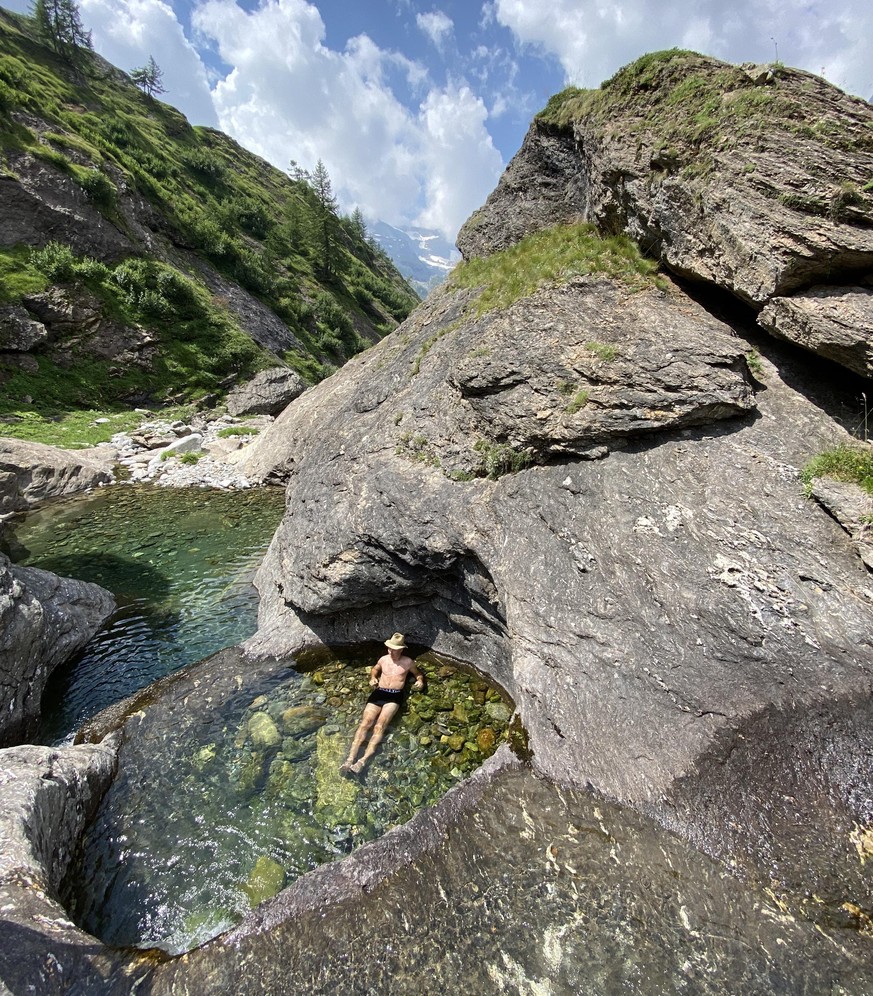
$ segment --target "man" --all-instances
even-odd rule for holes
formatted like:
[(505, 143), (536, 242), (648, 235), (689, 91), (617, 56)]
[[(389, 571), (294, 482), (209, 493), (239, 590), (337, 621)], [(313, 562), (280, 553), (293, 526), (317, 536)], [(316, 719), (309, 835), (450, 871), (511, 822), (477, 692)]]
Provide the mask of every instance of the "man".
[[(416, 677), (415, 688), (421, 690), (424, 686), (424, 676), (412, 659), (404, 654), (406, 646), (403, 634), (395, 632), (390, 639), (384, 642), (389, 652), (381, 657), (371, 669), (369, 683), (374, 690), (369, 697), (347, 758), (339, 770), (344, 774), (360, 773), (377, 749), (391, 720), (398, 711), (405, 697), (405, 686), (409, 673)], [(364, 755), (357, 761), (357, 756), (371, 729), (371, 735)]]

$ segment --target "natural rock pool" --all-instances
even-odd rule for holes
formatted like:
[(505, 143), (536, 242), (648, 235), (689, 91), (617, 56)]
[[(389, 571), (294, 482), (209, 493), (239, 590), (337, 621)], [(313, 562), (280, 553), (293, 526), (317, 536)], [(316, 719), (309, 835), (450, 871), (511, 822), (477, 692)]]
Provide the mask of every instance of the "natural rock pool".
[(7, 544), (13, 561), (100, 584), (114, 594), (119, 607), (103, 629), (80, 654), (54, 674), (43, 697), (43, 743), (63, 741), (83, 720), (122, 698), (181, 667), (249, 637), (256, 627), (257, 593), (250, 581), (285, 507), (282, 488), (230, 492), (202, 489), (120, 485), (106, 488), (88, 496), (52, 503), (15, 521)]
[(264, 670), (232, 649), (166, 684), (152, 701), (137, 703), (126, 723), (118, 773), (85, 840), (83, 860), (70, 882), (70, 900), (77, 922), (110, 945), (160, 947), (172, 953), (186, 951), (238, 922), (251, 907), (274, 895), (300, 875), (379, 836), (434, 802), (482, 763), (507, 738), (512, 706), (482, 680), (446, 661), (423, 655), (417, 660), (429, 679), (425, 692), (411, 692), (371, 764), (361, 776), (347, 779), (338, 772), (366, 700), (368, 672), (380, 649), (374, 646), (345, 659), (331, 659), (305, 674), (280, 664)]

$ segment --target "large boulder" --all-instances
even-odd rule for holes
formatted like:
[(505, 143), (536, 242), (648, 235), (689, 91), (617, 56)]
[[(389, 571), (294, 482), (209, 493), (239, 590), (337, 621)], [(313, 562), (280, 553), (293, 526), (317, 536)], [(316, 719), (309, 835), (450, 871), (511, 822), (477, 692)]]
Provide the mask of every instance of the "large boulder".
[(228, 393), (226, 403), (228, 413), (233, 416), (256, 415), (277, 415), (305, 390), (306, 385), (302, 378), (289, 368), (283, 367), (274, 367), (257, 373), (255, 377)]
[[(873, 107), (810, 74), (782, 67), (732, 66), (710, 58), (676, 50), (647, 56), (620, 71), (597, 91), (568, 90), (554, 99), (532, 125), (522, 147), (485, 205), (468, 220), (457, 239), (465, 259), (497, 252), (539, 228), (583, 217), (606, 233), (624, 231), (678, 275), (721, 287), (758, 310), (772, 299), (789, 297), (819, 284), (831, 285), (831, 295), (850, 294), (859, 277), (873, 270), (873, 197), (868, 188), (873, 169)], [(820, 352), (868, 375), (871, 303), (854, 296), (846, 303), (853, 328), (846, 330), (832, 308), (815, 323), (815, 335), (788, 316), (785, 305), (769, 313), (764, 326)]]
[(26, 509), (47, 499), (68, 496), (110, 482), (114, 479), (112, 454), (108, 451), (104, 458), (98, 449), (85, 451), (66, 450), (44, 444), (0, 436), (0, 515)]
[(33, 731), (39, 716), (41, 697), (47, 680), (53, 670), (77, 651), (89, 640), (113, 611), (115, 604), (112, 595), (95, 584), (64, 578), (39, 569), (14, 566), (0, 553), (0, 745), (19, 742)]
[(4, 910), (0, 928), (0, 988), (4, 993), (37, 992), (42, 994), (81, 993), (105, 993), (110, 976), (122, 958), (70, 923), (69, 914), (60, 901), (63, 883), (82, 833), (113, 776), (118, 737), (113, 737), (101, 744), (56, 749), (45, 747), (23, 746), (0, 750), (0, 904)]
[[(484, 666), (514, 697), (529, 733), (536, 768), (552, 778), (593, 785), (610, 796), (637, 803), (661, 798), (713, 742), (755, 713), (800, 696), (815, 699), (866, 694), (873, 661), (863, 635), (873, 621), (873, 587), (847, 536), (802, 492), (798, 470), (813, 453), (845, 435), (839, 425), (763, 360), (767, 388), (755, 397), (759, 415), (750, 419), (749, 385), (738, 362), (743, 343), (686, 299), (680, 309), (685, 324), (664, 322), (660, 344), (655, 330), (673, 302), (657, 300), (648, 335), (642, 315), (646, 291), (631, 306), (609, 281), (584, 281), (540, 292), (492, 318), (463, 318), (464, 295), (437, 291), (394, 336), (306, 395), (257, 440), (245, 471), (251, 476), (287, 478), (288, 509), (256, 581), (261, 592), (260, 628), (248, 647), (257, 654), (282, 654), (304, 643), (365, 640), (399, 629), (417, 641)], [(588, 403), (578, 411), (558, 387), (569, 371), (590, 385)], [(630, 340), (612, 340), (602, 331), (624, 317), (639, 336), (636, 365)], [(616, 359), (595, 361), (585, 341), (618, 342)], [(471, 364), (495, 364), (479, 394), (472, 390)], [(515, 332), (514, 371), (508, 364), (507, 328)]]

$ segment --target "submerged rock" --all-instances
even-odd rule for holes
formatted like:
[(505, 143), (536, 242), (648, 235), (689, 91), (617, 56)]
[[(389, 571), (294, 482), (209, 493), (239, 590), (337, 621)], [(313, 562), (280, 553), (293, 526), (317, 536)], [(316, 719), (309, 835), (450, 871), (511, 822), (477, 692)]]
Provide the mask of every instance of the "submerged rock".
[(345, 759), (348, 747), (347, 739), (340, 734), (332, 736), (319, 729), (317, 741), (317, 762), (315, 772), (316, 790), (315, 811), (327, 827), (356, 824), (360, 819), (358, 808), (359, 787), (356, 782), (340, 773), (340, 767)]
[(261, 855), (257, 860), (253, 869), (248, 879), (241, 887), (248, 897), (252, 907), (276, 895), (282, 889), (285, 879), (285, 870), (280, 864), (267, 855)]

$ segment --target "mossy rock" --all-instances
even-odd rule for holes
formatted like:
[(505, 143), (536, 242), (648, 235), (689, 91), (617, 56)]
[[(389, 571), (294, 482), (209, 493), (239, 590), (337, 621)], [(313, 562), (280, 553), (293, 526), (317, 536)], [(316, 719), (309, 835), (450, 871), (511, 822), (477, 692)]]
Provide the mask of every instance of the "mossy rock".
[(257, 860), (253, 869), (246, 882), (242, 884), (241, 889), (247, 896), (253, 908), (262, 902), (278, 894), (284, 886), (285, 876), (285, 870), (278, 862), (266, 855), (261, 855)]
[(265, 712), (256, 712), (249, 719), (247, 724), (249, 737), (255, 746), (262, 749), (268, 749), (278, 746), (282, 739), (277, 726), (273, 719)]
[(192, 759), (192, 765), (198, 772), (202, 772), (215, 759), (216, 753), (216, 744), (208, 744), (200, 748), (194, 755)]
[(497, 737), (494, 730), (490, 727), (485, 727), (479, 731), (476, 739), (476, 743), (480, 751), (484, 753), (492, 751), (496, 747)]
[(324, 723), (329, 716), (325, 711), (308, 705), (286, 708), (281, 714), (280, 720), (285, 736), (298, 737), (303, 736), (314, 731)]

